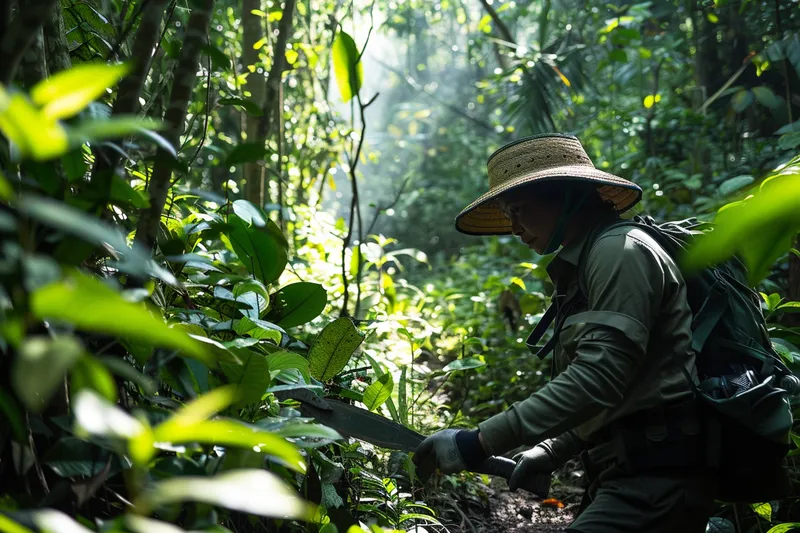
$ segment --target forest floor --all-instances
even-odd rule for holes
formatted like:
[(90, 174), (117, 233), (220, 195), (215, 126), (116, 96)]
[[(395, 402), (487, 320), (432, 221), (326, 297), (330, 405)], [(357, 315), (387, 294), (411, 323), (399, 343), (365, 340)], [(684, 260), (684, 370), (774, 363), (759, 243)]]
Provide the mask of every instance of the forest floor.
[(581, 501), (583, 490), (576, 486), (564, 484), (559, 484), (552, 487), (549, 500), (543, 500), (521, 490), (514, 492), (509, 491), (505, 481), (494, 479), (486, 491), (488, 495), (488, 508), (480, 516), (476, 513), (466, 513), (467, 519), (449, 529), (466, 533), (553, 533), (563, 531), (572, 521)]

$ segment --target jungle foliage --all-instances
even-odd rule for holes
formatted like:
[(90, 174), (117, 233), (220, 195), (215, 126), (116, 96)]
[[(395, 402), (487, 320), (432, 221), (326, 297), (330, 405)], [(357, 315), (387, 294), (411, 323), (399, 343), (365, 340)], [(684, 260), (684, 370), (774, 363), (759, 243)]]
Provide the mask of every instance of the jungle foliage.
[[(528, 355), (522, 340), (547, 304), (546, 257), (535, 256), (508, 237), (472, 241), (454, 232), (453, 216), (485, 189), (485, 158), (505, 141), (546, 130), (578, 134), (596, 165), (635, 181), (646, 191), (638, 210), (664, 220), (695, 216), (718, 223), (690, 257), (697, 265), (741, 254), (762, 296), (774, 347), (794, 371), (800, 370), (800, 36), (798, 0), (666, 0), (657, 2), (396, 0), (351, 3), (334, 0), (19, 0), (2, 3), (0, 20), (0, 532), (316, 531), (458, 529), (487, 506), (486, 479), (476, 475), (440, 476), (421, 487), (406, 453), (375, 448), (298, 415), (296, 405), (275, 395), (299, 387), (351, 401), (425, 433), (444, 427), (468, 427), (532, 393), (547, 381), (547, 366)], [(790, 499), (746, 508), (720, 503), (712, 529), (776, 533), (800, 526), (798, 500)]]

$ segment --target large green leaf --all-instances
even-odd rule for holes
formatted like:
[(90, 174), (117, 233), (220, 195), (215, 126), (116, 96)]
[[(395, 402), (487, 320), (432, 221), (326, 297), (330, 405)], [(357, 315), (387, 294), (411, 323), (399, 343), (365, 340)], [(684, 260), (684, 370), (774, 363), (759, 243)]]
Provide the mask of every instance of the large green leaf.
[(315, 340), (309, 351), (310, 370), (313, 377), (322, 381), (328, 381), (338, 374), (345, 366), (354, 352), (362, 344), (363, 339), (350, 318), (342, 317), (327, 325)]
[(721, 196), (727, 196), (736, 192), (754, 182), (754, 177), (749, 175), (740, 175), (726, 180), (719, 185), (718, 191)]
[(798, 529), (800, 529), (800, 522), (793, 522), (791, 523), (785, 523), (777, 525), (769, 529), (766, 533), (788, 533)]
[(110, 455), (111, 461), (111, 469), (108, 475), (113, 475), (121, 470), (123, 466), (129, 466), (129, 462), (122, 463), (116, 454), (112, 455), (106, 450), (98, 447), (88, 442), (71, 436), (61, 439), (49, 448), (42, 459), (42, 463), (50, 468), (58, 475), (62, 477), (91, 477), (103, 471)]
[(235, 406), (240, 407), (259, 402), (269, 386), (271, 381), (269, 364), (265, 355), (244, 349), (235, 350), (243, 364), (239, 365), (222, 364), (221, 368), (229, 382), (238, 386), (240, 398)]
[(768, 86), (764, 86), (753, 87), (752, 91), (756, 100), (767, 108), (774, 109), (781, 106), (782, 102)]
[(21, 346), (13, 366), (12, 383), (18, 397), (28, 409), (37, 412), (41, 411), (48, 403), (57, 389), (63, 382), (66, 373), (83, 354), (83, 346), (76, 338), (69, 336), (60, 336), (55, 338), (41, 337), (28, 337)]
[(290, 369), (298, 369), (306, 379), (306, 381), (310, 381), (309, 376), (309, 361), (300, 355), (286, 350), (281, 350), (267, 356), (267, 363), (271, 372)]
[(167, 422), (155, 428), (153, 435), (156, 442), (170, 443), (174, 445), (196, 442), (211, 445), (240, 447), (254, 450), (280, 459), (290, 468), (302, 474), (305, 470), (305, 463), (302, 456), (296, 447), (292, 444), (274, 433), (230, 419), (219, 418), (214, 420), (205, 420), (176, 424)]
[(178, 350), (187, 356), (199, 359), (209, 366), (216, 366), (216, 362), (209, 349), (189, 336), (183, 331), (168, 327), (160, 316), (153, 315), (143, 304), (129, 302), (108, 285), (96, 278), (75, 271), (63, 280), (38, 289), (31, 296), (31, 309), (34, 315), (40, 319), (55, 320), (70, 323), (83, 330), (118, 336), (149, 344)]
[(122, 138), (133, 135), (145, 137), (170, 154), (174, 158), (178, 157), (174, 147), (163, 137), (153, 131), (163, 128), (165, 124), (149, 119), (144, 119), (134, 116), (116, 116), (107, 118), (94, 120), (84, 120), (69, 130), (70, 139), (73, 146), (88, 142), (99, 142), (105, 140)]
[(348, 101), (359, 92), (363, 82), (363, 64), (360, 59), (360, 54), (352, 37), (346, 32), (340, 30), (335, 39), (332, 48), (334, 71), (340, 93), (344, 102)]
[(368, 386), (363, 395), (363, 402), (367, 408), (371, 411), (375, 410), (388, 400), (391, 395), (394, 386), (392, 375), (387, 372), (381, 376), (373, 383)]
[(64, 71), (57, 73), (34, 86), (31, 91), (31, 99), (38, 105), (42, 107), (42, 112), (47, 118), (60, 119), (75, 115), (104, 93), (106, 89), (112, 87), (130, 71), (131, 65), (127, 64), (116, 64), (112, 65), (98, 62), (81, 64)]
[(762, 183), (759, 191), (744, 200), (723, 206), (717, 213), (714, 230), (698, 237), (696, 244), (686, 257), (685, 266), (690, 269), (696, 269), (723, 261), (735, 254), (740, 255), (747, 266), (750, 284), (754, 285), (766, 275), (774, 261), (791, 248), (794, 237), (800, 229), (800, 156), (781, 167)]
[(442, 369), (446, 372), (466, 370), (471, 369), (478, 368), (486, 365), (485, 363), (479, 359), (475, 357), (468, 357), (466, 358), (458, 359), (451, 362)]
[(10, 94), (0, 85), (0, 130), (14, 145), (23, 159), (29, 158), (38, 161), (50, 160), (63, 154), (69, 150), (69, 141), (67, 133), (63, 126), (56, 120), (47, 118), (30, 102), (26, 96), (20, 93)]
[(265, 227), (259, 228), (254, 225), (249, 226), (236, 215), (230, 215), (228, 222), (230, 229), (226, 235), (233, 250), (250, 273), (265, 284), (269, 284), (277, 280), (285, 268), (288, 260), (285, 248), (272, 232)]
[(287, 328), (298, 326), (311, 321), (322, 313), (327, 303), (327, 292), (320, 284), (305, 282), (299, 282), (287, 286), (276, 292), (272, 299), (271, 308), (268, 318), (282, 327)]
[(136, 509), (143, 514), (148, 514), (158, 506), (187, 501), (201, 502), (255, 515), (287, 519), (310, 519), (313, 514), (313, 506), (299, 498), (294, 490), (289, 487), (277, 476), (264, 470), (236, 470), (211, 477), (176, 477), (156, 483), (146, 491), (136, 503)]

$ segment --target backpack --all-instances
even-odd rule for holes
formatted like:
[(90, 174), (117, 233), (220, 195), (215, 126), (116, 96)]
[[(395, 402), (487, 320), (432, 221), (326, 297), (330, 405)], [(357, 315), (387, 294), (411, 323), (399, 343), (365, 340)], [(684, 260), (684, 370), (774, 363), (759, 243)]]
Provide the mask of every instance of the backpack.
[[(783, 362), (771, 344), (761, 306), (761, 297), (747, 285), (746, 266), (735, 257), (720, 264), (684, 275), (687, 288), (687, 300), (692, 312), (692, 347), (695, 352), (699, 383), (695, 383), (684, 369), (694, 392), (704, 429), (703, 433), (704, 463), (714, 474), (718, 488), (717, 499), (729, 502), (755, 503), (779, 499), (791, 495), (791, 485), (786, 462), (793, 420), (789, 398), (800, 383)], [(682, 254), (692, 245), (702, 226), (694, 219), (658, 224), (650, 217), (635, 216), (632, 220), (622, 220), (595, 231), (583, 252), (587, 252), (602, 232), (621, 226), (634, 226), (646, 232), (679, 264)], [(531, 350), (556, 318), (555, 308), (551, 305), (526, 342)], [(557, 322), (551, 340), (536, 352), (542, 358), (553, 349), (564, 318)]]

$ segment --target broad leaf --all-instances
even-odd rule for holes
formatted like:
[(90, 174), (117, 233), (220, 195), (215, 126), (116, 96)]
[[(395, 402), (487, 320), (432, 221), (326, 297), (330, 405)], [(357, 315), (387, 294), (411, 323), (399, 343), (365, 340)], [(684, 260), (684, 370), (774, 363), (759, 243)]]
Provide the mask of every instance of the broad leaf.
[(743, 89), (734, 94), (731, 102), (733, 109), (738, 113), (740, 113), (746, 109), (753, 102), (754, 98), (753, 94), (750, 90)]
[(269, 284), (277, 280), (283, 271), (288, 261), (285, 247), (275, 237), (267, 228), (259, 228), (254, 225), (249, 226), (237, 216), (231, 215), (228, 221), (230, 228), (227, 237), (233, 250), (250, 273), (265, 284)]
[(243, 365), (230, 365), (226, 364), (220, 365), (229, 383), (235, 384), (239, 389), (240, 400), (236, 403), (236, 407), (243, 407), (247, 405), (259, 402), (267, 390), (271, 381), (270, 370), (266, 357), (262, 354), (247, 350), (237, 350), (239, 357), (242, 361)]
[(117, 292), (97, 278), (74, 272), (70, 276), (59, 282), (48, 285), (34, 292), (31, 296), (31, 309), (34, 315), (40, 319), (55, 320), (70, 323), (82, 330), (114, 335), (158, 346), (179, 350), (185, 355), (199, 359), (209, 366), (215, 366), (215, 360), (208, 349), (181, 330), (168, 327), (160, 316), (153, 315), (143, 304), (138, 304), (127, 301)]
[(10, 94), (0, 85), (0, 130), (16, 147), (23, 159), (30, 158), (37, 161), (43, 161), (58, 157), (69, 150), (69, 141), (67, 133), (62, 125), (55, 120), (46, 118), (37, 108), (33, 106), (26, 96), (20, 93)]
[(756, 101), (770, 109), (774, 109), (781, 106), (782, 102), (769, 87), (765, 86), (752, 87), (752, 91), (755, 97)]
[(289, 369), (298, 369), (306, 379), (306, 381), (310, 381), (309, 376), (309, 361), (300, 355), (289, 351), (282, 350), (268, 355), (266, 359), (270, 371), (277, 371)]
[[(103, 471), (107, 461), (111, 456), (111, 468), (109, 476), (121, 470), (123, 465), (118, 456), (76, 437), (69, 436), (61, 439), (49, 448), (42, 459), (42, 463), (50, 468), (58, 475), (62, 477), (91, 477)], [(131, 464), (123, 459), (125, 468)]]
[(178, 477), (158, 482), (148, 489), (136, 503), (136, 509), (147, 515), (158, 506), (181, 502), (190, 501), (205, 503), (255, 515), (287, 519), (310, 519), (313, 514), (313, 507), (299, 498), (293, 489), (289, 488), (278, 476), (263, 470), (237, 470), (217, 475), (211, 478), (201, 477)]
[(33, 102), (42, 107), (43, 116), (52, 119), (60, 119), (70, 117), (81, 111), (93, 101), (105, 93), (107, 88), (112, 87), (130, 71), (131, 65), (127, 64), (119, 64), (111, 65), (97, 62), (80, 64), (64, 71), (57, 73), (42, 81), (33, 87), (30, 94)]
[(352, 37), (347, 33), (340, 30), (335, 38), (332, 49), (334, 70), (337, 83), (343, 101), (347, 102), (360, 91), (363, 81), (363, 64), (360, 59), (360, 54)]
[(266, 225), (266, 216), (262, 210), (247, 200), (240, 199), (233, 202), (233, 207), (234, 213), (248, 225), (254, 225), (258, 227), (262, 227)]
[(142, 423), (115, 405), (110, 403), (88, 388), (78, 392), (74, 397), (72, 403), (73, 413), (75, 417), (75, 434), (80, 435), (95, 435), (120, 439), (134, 439), (147, 429)]
[(791, 523), (786, 523), (780, 524), (769, 529), (766, 533), (788, 533), (800, 528), (800, 522), (795, 522)]
[(282, 327), (287, 328), (295, 327), (309, 322), (321, 314), (327, 303), (327, 292), (320, 284), (306, 282), (299, 282), (287, 286), (278, 291), (273, 297), (269, 319), (275, 322)]
[(312, 376), (321, 381), (328, 381), (338, 374), (346, 365), (352, 355), (364, 340), (350, 318), (342, 317), (327, 325), (318, 336), (311, 347), (309, 353), (310, 368)]
[(13, 367), (12, 382), (18, 397), (27, 408), (35, 412), (41, 411), (49, 402), (55, 392), (62, 384), (66, 373), (83, 354), (83, 346), (76, 338), (69, 336), (60, 336), (55, 338), (39, 337), (29, 337), (21, 346)]
[(294, 445), (274, 433), (230, 419), (219, 418), (214, 420), (205, 420), (182, 424), (175, 424), (168, 421), (154, 429), (153, 434), (156, 443), (169, 443), (173, 445), (190, 443), (194, 442), (211, 445), (240, 447), (254, 450), (280, 459), (290, 468), (302, 474), (305, 470), (305, 463), (302, 456)]
[(259, 117), (263, 115), (263, 113), (259, 105), (252, 100), (239, 98), (224, 98), (217, 101), (218, 105), (231, 105), (239, 107), (245, 110), (250, 115), (254, 117)]
[(720, 184), (718, 190), (719, 194), (723, 196), (727, 196), (749, 185), (754, 182), (754, 177), (749, 175), (741, 175), (728, 179)]
[(117, 391), (117, 385), (113, 377), (107, 368), (95, 358), (87, 355), (77, 361), (71, 372), (70, 387), (70, 392), (74, 395), (77, 391), (88, 388), (93, 390), (110, 402), (114, 403), (118, 400)]
[(128, 136), (135, 135), (146, 137), (173, 157), (177, 157), (176, 149), (162, 136), (152, 131), (163, 128), (163, 124), (153, 120), (139, 118), (135, 116), (117, 116), (99, 120), (84, 120), (69, 131), (73, 146), (87, 142), (91, 143), (106, 140), (123, 138)]
[(368, 386), (363, 395), (363, 402), (370, 411), (374, 411), (390, 398), (394, 385), (392, 375), (387, 372), (381, 376), (373, 383)]
[(44, 533), (93, 533), (93, 530), (87, 528), (69, 516), (57, 510), (45, 508), (33, 511), (31, 515), (31, 521)]

